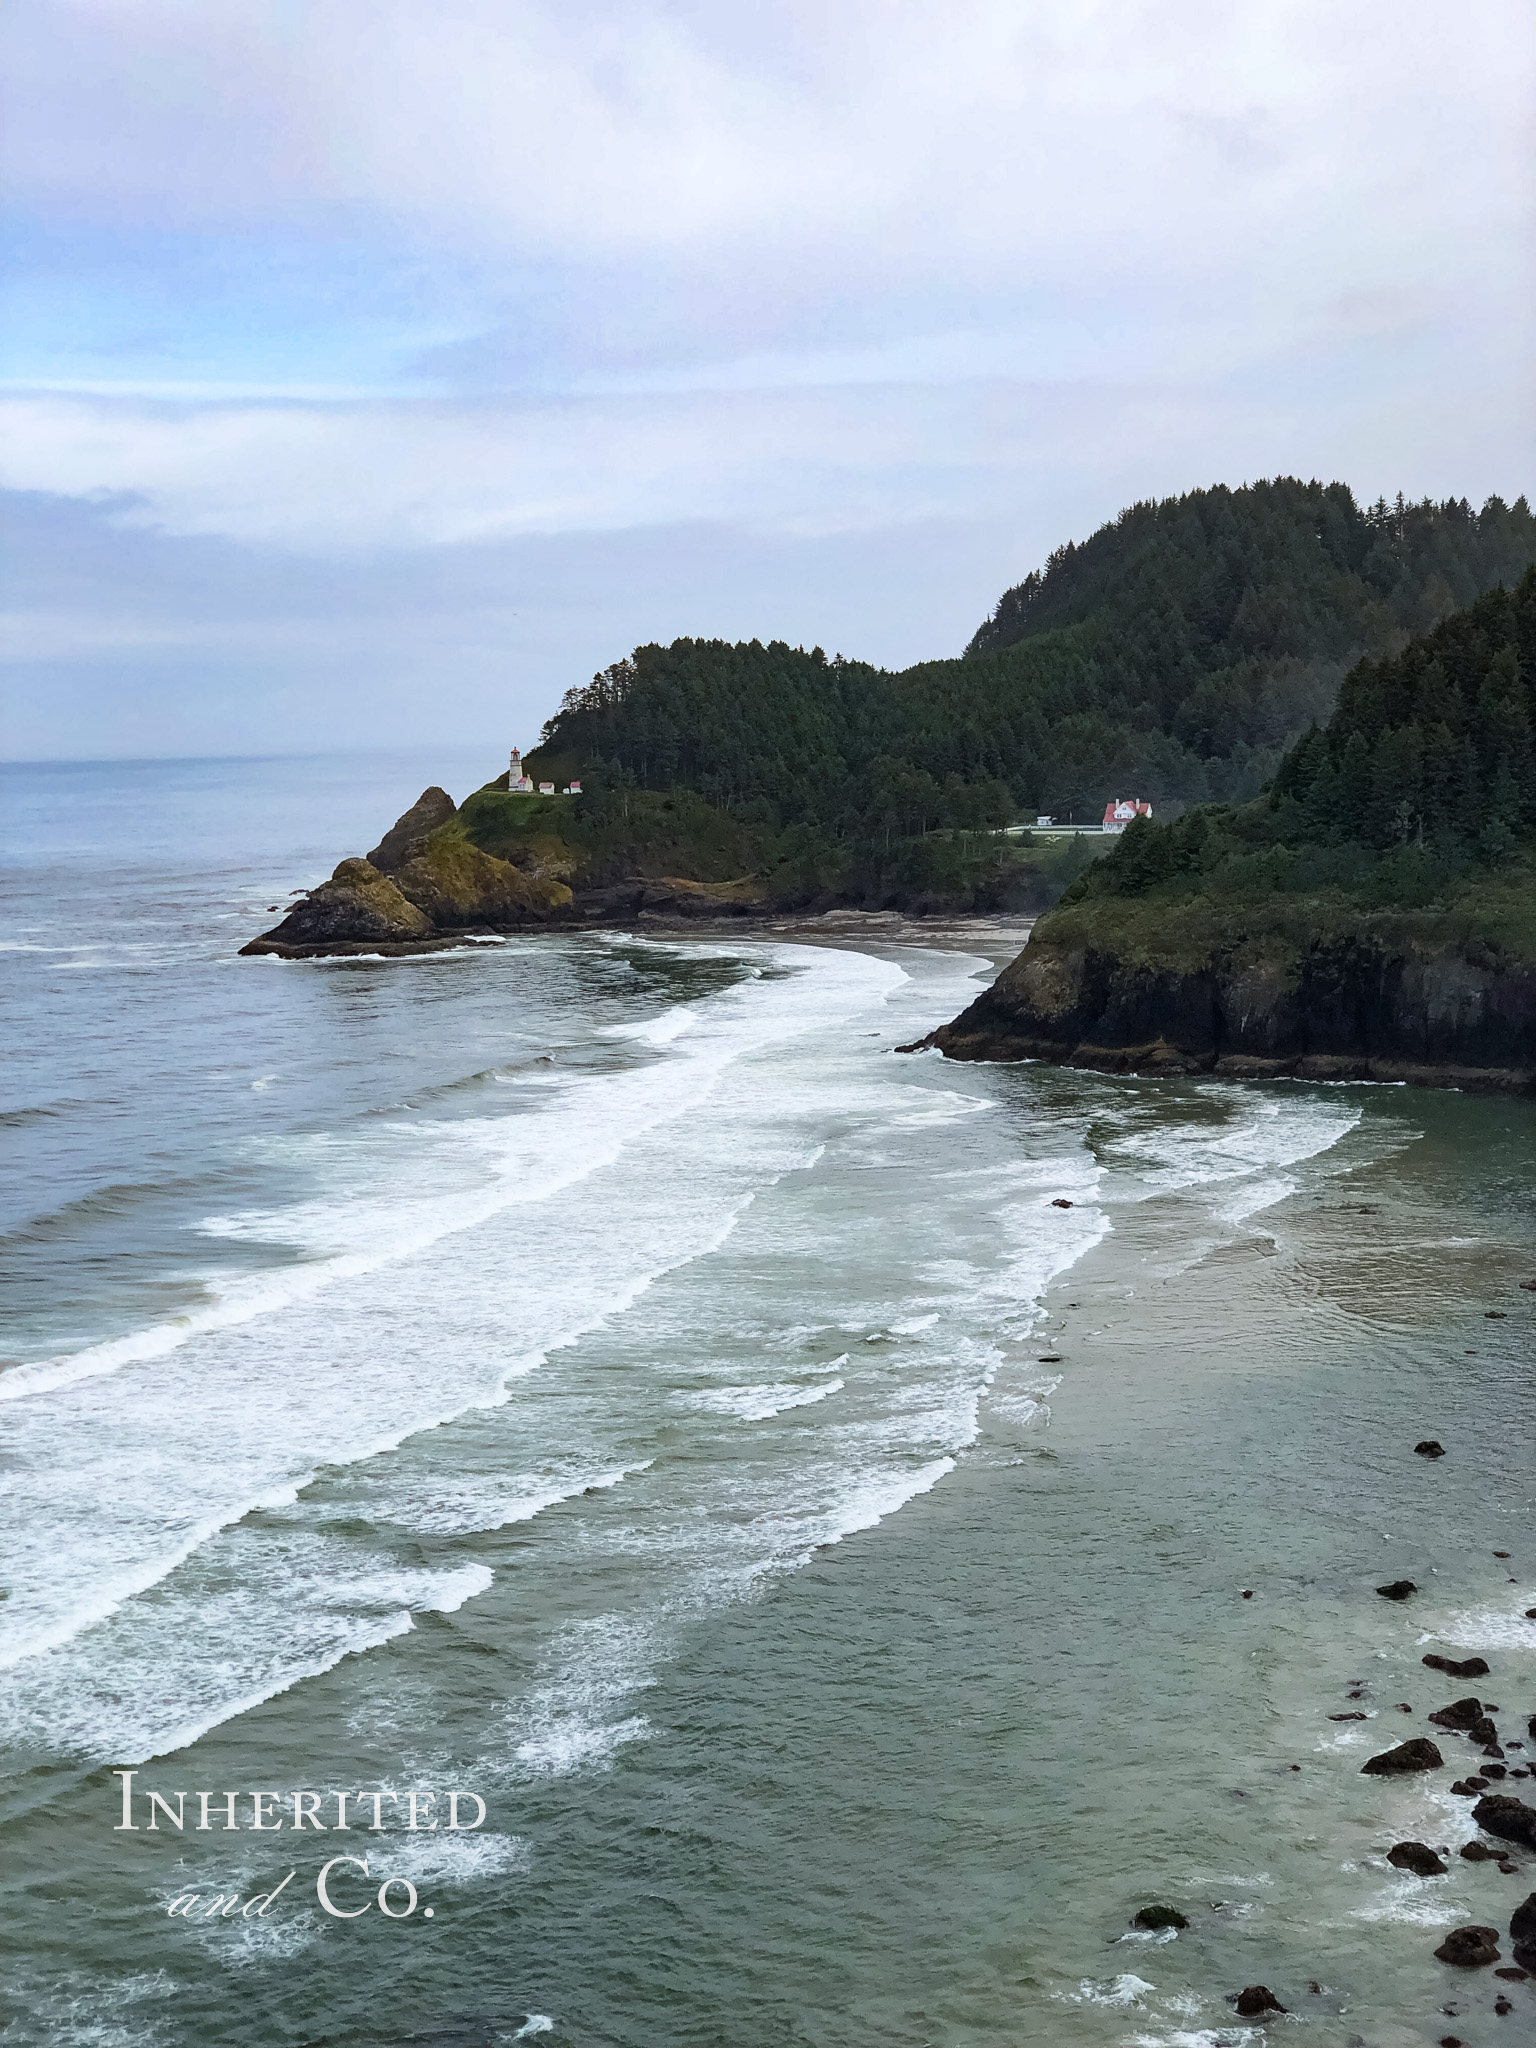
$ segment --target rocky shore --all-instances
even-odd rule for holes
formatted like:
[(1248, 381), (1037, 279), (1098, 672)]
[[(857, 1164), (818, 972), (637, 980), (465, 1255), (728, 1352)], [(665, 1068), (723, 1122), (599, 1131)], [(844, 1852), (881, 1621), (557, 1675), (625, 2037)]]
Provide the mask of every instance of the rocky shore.
[(1536, 1089), (1536, 970), (1450, 919), (1440, 932), (1386, 917), (1362, 918), (1352, 931), (1266, 931), (1257, 919), (1244, 930), (1183, 933), (1166, 946), (1148, 946), (1135, 931), (1106, 931), (1102, 910), (1089, 919), (1065, 909), (1040, 922), (1020, 957), (960, 1015), (919, 1043), (961, 1060), (1010, 1061), (1034, 1059), (1114, 1073), (1156, 1076), (1210, 1074), (1224, 1078), (1394, 1082), (1492, 1092)]
[(682, 925), (763, 915), (767, 909), (736, 885), (707, 884), (681, 878), (637, 877), (593, 887), (572, 887), (573, 865), (558, 846), (532, 840), (526, 857), (515, 862), (489, 853), (470, 840), (451, 796), (432, 786), (402, 815), (367, 856), (344, 859), (325, 883), (303, 893), (281, 922), (241, 948), (241, 954), (295, 959), (366, 954), (400, 956), (443, 950), (475, 938), (546, 929), (618, 924)]

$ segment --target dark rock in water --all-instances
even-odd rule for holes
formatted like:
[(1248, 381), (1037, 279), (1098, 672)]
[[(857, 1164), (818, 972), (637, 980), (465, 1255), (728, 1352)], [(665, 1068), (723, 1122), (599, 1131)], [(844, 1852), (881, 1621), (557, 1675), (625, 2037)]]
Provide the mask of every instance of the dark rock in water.
[(1479, 1801), (1473, 1813), (1474, 1820), (1486, 1833), (1536, 1850), (1536, 1810), (1519, 1799), (1508, 1794), (1491, 1794)]
[(1506, 1312), (1494, 1310), (1484, 1311), (1485, 1319), (1507, 1319)]
[(1477, 1797), (1487, 1789), (1487, 1781), (1479, 1777), (1454, 1781), (1449, 1789), (1454, 1796)]
[(1517, 1943), (1525, 1943), (1536, 1939), (1536, 1893), (1531, 1893), (1523, 1903), (1515, 1908), (1511, 1916), (1509, 1931), (1512, 1940)]
[(1505, 1995), (1501, 1994), (1495, 2000), (1494, 2009), (1495, 2015), (1504, 2016), (1513, 2010), (1513, 2004)]
[(1447, 1675), (1460, 1678), (1478, 1677), (1488, 1675), (1490, 1667), (1484, 1659), (1476, 1657), (1460, 1661), (1449, 1659), (1437, 1653), (1427, 1653), (1421, 1660), (1426, 1667), (1438, 1670)]
[(1415, 1454), (1433, 1459), (1437, 1459), (1445, 1455), (1444, 1447), (1436, 1440), (1429, 1439), (1418, 1442), (1414, 1447)]
[(1412, 1714), (1414, 1710), (1410, 1703), (1403, 1702), (1397, 1703), (1397, 1711), (1407, 1714)]
[(1469, 1926), (1453, 1930), (1434, 1952), (1437, 1959), (1457, 1967), (1470, 1968), (1483, 1967), (1499, 1961), (1498, 1930), (1492, 1927)]
[(1051, 1205), (1061, 1209), (1069, 1209), (1074, 1205), (1071, 1201), (1065, 1198), (1053, 1198)]
[(1233, 2001), (1237, 2014), (1242, 2017), (1263, 2017), (1273, 2013), (1283, 2013), (1287, 2011), (1266, 1985), (1247, 1986), (1236, 1995)]
[(1132, 1920), (1132, 1925), (1140, 1929), (1153, 1931), (1169, 1928), (1181, 1929), (1189, 1927), (1188, 1919), (1176, 1909), (1162, 1904), (1154, 1904), (1138, 1910)]
[(1507, 1774), (1505, 1765), (1496, 1763), (1488, 1763), (1479, 1767), (1479, 1775), (1485, 1778), (1495, 1780), (1503, 1779)]
[(1394, 1845), (1387, 1853), (1387, 1861), (1396, 1868), (1405, 1869), (1418, 1876), (1433, 1876), (1447, 1873), (1448, 1867), (1428, 1845), (1415, 1841), (1405, 1841)]
[(1496, 1977), (1512, 1981), (1525, 1981), (1529, 1974), (1527, 1970), (1517, 1965), (1511, 1965), (1498, 1968), (1494, 1973)]
[(1371, 1758), (1362, 1767), (1362, 1774), (1381, 1775), (1417, 1772), (1441, 1767), (1444, 1760), (1437, 1746), (1427, 1738), (1414, 1738), (1394, 1748)]
[(1466, 1731), (1471, 1742), (1478, 1747), (1497, 1744), (1497, 1726), (1485, 1711), (1470, 1725)]
[(1472, 1841), (1462, 1846), (1459, 1853), (1462, 1858), (1471, 1861), (1501, 1861), (1505, 1853), (1479, 1841)]
[(1418, 1590), (1414, 1582), (1407, 1580), (1398, 1580), (1379, 1586), (1375, 1589), (1380, 1596), (1395, 1601), (1403, 1600)]
[(1536, 1973), (1536, 1943), (1526, 1940), (1514, 1945), (1512, 1952), (1512, 1962), (1529, 1974)]
[(412, 807), (400, 816), (375, 849), (366, 856), (367, 861), (381, 873), (391, 874), (404, 864), (416, 847), (434, 831), (455, 816), (457, 807), (450, 796), (440, 787), (432, 786), (425, 790)]
[(1428, 1717), (1433, 1724), (1452, 1730), (1466, 1730), (1471, 1728), (1482, 1718), (1483, 1710), (1481, 1701), (1476, 1696), (1469, 1696), (1431, 1713)]
[(1367, 1714), (1357, 1711), (1344, 1713), (1332, 1714), (1327, 1717), (1330, 1722), (1357, 1722), (1364, 1721), (1369, 1718)]

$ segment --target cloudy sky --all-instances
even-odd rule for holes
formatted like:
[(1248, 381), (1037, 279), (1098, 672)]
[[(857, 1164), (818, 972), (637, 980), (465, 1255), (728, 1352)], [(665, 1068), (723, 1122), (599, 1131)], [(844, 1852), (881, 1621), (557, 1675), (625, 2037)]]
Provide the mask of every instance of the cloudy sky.
[(8, 0), (0, 24), (3, 142), (6, 755), (106, 757), (530, 739), (563, 691), (638, 642), (681, 634), (780, 637), (897, 665), (958, 650), (1006, 584), (1134, 499), (1278, 473), (1345, 479), (1360, 492), (1512, 497), (1532, 487), (1533, 23), (1518, 0), (842, 0)]

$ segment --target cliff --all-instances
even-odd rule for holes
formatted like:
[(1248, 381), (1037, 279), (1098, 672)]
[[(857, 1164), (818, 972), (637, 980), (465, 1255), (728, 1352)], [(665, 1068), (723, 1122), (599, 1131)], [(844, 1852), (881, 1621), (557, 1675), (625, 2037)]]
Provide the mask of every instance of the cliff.
[(1189, 907), (1175, 925), (1149, 915), (1145, 904), (1060, 910), (1040, 922), (1021, 956), (963, 1013), (924, 1042), (957, 1059), (1041, 1060), (1117, 1073), (1401, 1082), (1479, 1090), (1529, 1090), (1536, 1086), (1536, 966), (1523, 927), (1536, 875), (1526, 874), (1516, 903), (1489, 889), (1433, 914), (1367, 911), (1343, 897), (1218, 909)]

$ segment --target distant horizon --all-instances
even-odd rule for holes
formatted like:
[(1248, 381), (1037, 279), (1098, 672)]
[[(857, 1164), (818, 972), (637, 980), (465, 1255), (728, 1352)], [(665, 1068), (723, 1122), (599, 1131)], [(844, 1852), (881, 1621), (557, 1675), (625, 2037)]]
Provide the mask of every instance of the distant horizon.
[(359, 732), (406, 748), (449, 716), (464, 733), (534, 728), (565, 692), (640, 643), (777, 637), (898, 669), (960, 649), (1004, 589), (1128, 504), (1246, 477), (1348, 478), (1362, 499), (1516, 496), (1536, 472), (1529, 120), (1536, 47), (1520, 0), (1474, 0), (1449, 36), (1432, 0), (1276, 0), (1259, 10), (1121, 4), (1056, 12), (974, 0), (947, 9), (705, 10), (690, 0), (473, 0), (381, 11), (338, 0), (305, 14), (136, 0), (18, 0), (0, 16), (0, 173), (7, 189), (0, 413), (7, 451), (4, 746), (12, 759), (261, 757), (280, 733), (343, 750)]
[[(0, 766), (101, 765), (137, 763), (344, 758), (360, 751), (375, 755), (414, 755), (424, 748), (444, 747), (457, 751), (503, 748), (502, 737), (453, 737), (424, 731), (364, 750), (351, 749), (339, 737), (328, 744), (306, 749), (275, 751), (257, 746), (234, 746), (213, 750), (94, 753), (11, 753), (0, 750)], [(977, 618), (971, 632), (993, 613), (999, 599), (1037, 569), (1043, 569), (1051, 554), (1062, 547), (1079, 546), (1098, 533), (1112, 527), (1138, 503), (1176, 501), (1194, 493), (1222, 489), (1237, 492), (1277, 481), (1293, 473), (1277, 472), (1273, 476), (1248, 478), (1237, 484), (1217, 480), (1121, 505), (1083, 532), (1056, 541), (1023, 570), (1015, 568)], [(1449, 491), (1438, 497), (1409, 498), (1403, 491), (1364, 493), (1344, 477), (1328, 477), (1327, 486), (1343, 485), (1364, 510), (1381, 503), (1465, 502), (1478, 512), (1493, 498), (1512, 505), (1528, 499), (1529, 489), (1485, 493), (1478, 498), (1465, 491)], [(795, 638), (771, 629), (754, 634), (709, 633), (685, 629), (672, 638), (719, 639), (728, 643), (778, 642), (801, 649), (821, 645), (831, 653), (831, 635)], [(895, 674), (934, 662), (961, 658), (971, 634), (961, 646), (941, 653), (920, 654), (899, 662), (873, 661), (858, 649), (838, 648), (834, 652)], [(547, 709), (522, 713), (522, 729), (533, 735), (526, 752), (538, 745), (538, 732), (554, 713), (565, 690), (585, 682), (595, 670), (555, 681)], [(598, 667), (626, 658), (635, 646), (648, 643), (621, 637)], [(0, 491), (0, 505), (17, 494)]]

